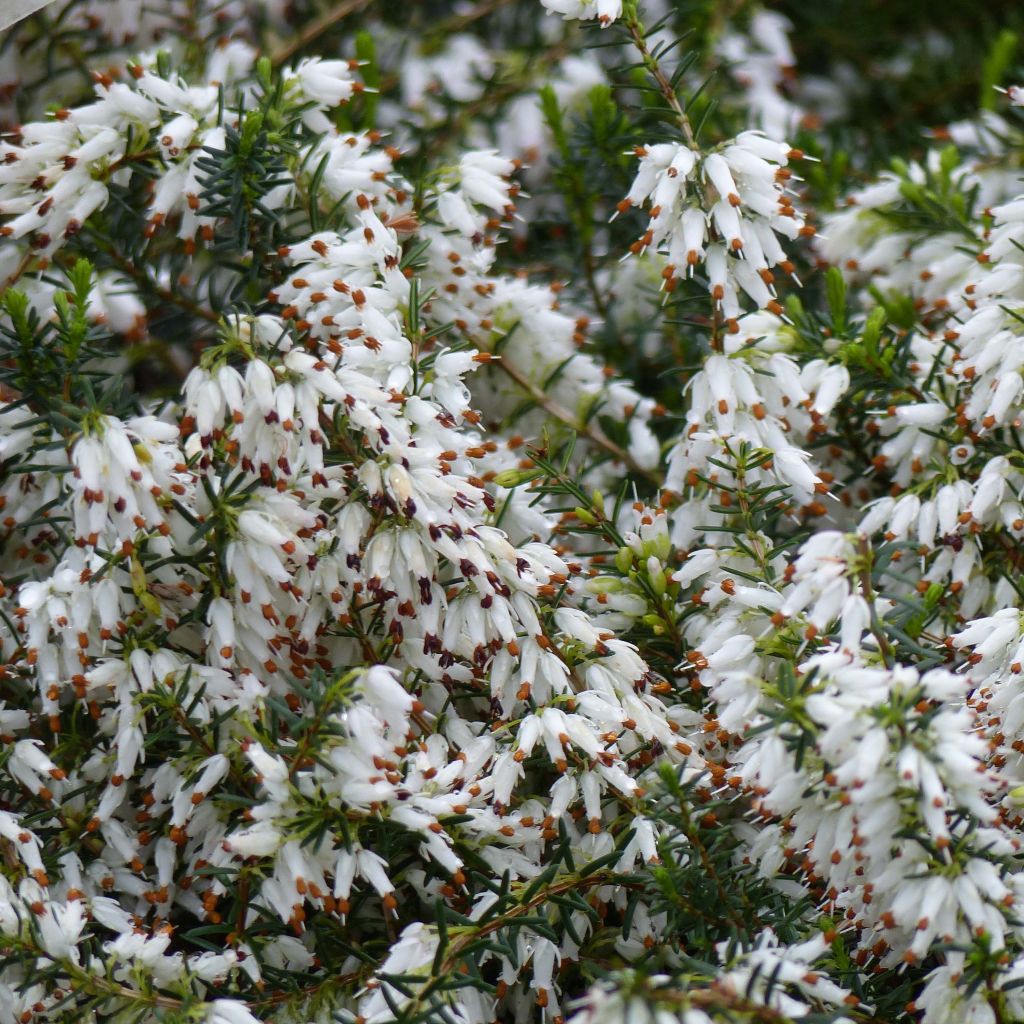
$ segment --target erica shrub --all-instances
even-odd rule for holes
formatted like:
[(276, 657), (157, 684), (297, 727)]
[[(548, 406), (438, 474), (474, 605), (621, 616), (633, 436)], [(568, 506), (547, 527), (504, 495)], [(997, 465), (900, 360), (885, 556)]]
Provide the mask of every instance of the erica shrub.
[(1024, 128), (1024, 90), (1011, 85), (1024, 16), (1012, 4), (973, 18), (954, 3), (945, 30), (931, 30), (928, 6), (637, 0), (479, 0), (463, 3), (63, 0), (6, 30), (0, 64), (0, 1024), (62, 1021), (401, 1024), (863, 1021), (1024, 1022)]

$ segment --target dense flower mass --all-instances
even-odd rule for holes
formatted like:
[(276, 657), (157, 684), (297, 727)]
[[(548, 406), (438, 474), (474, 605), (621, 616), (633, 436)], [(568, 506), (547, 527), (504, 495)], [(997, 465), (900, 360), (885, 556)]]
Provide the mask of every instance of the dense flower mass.
[[(0, 1024), (73, 1021), (400, 1024), (866, 1021), (1024, 1022), (1024, 124), (1010, 27), (902, 35), (875, 10), (843, 45), (794, 5), (549, 0), (424, 3), (402, 12), (374, 3), (70, 0), (11, 28), (0, 57)], [(982, 99), (957, 83), (915, 94), (915, 67), (976, 68)], [(909, 143), (871, 90), (903, 81), (917, 131)]]

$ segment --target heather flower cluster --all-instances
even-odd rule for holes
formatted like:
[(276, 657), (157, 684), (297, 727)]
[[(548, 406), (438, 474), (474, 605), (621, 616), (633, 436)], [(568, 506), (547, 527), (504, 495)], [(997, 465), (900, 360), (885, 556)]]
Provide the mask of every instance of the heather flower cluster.
[(15, 25), (0, 59), (0, 1024), (88, 1021), (595, 1024), (827, 1021), (1024, 1022), (1024, 121), (1006, 33), (984, 41), (983, 96), (905, 147), (862, 121), (857, 98), (936, 42), (911, 39), (862, 79), (837, 57), (823, 78), (795, 12), (649, 0), (491, 0), (398, 12), (371, 3), (68, 2)]

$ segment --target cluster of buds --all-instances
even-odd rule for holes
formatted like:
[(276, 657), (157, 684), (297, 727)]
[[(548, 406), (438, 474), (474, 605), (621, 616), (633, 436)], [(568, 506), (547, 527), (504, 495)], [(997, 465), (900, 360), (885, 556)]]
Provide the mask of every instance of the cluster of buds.
[(791, 241), (815, 233), (791, 200), (789, 160), (802, 158), (803, 154), (756, 131), (746, 131), (716, 151), (706, 154), (681, 143), (665, 143), (638, 148), (639, 170), (628, 195), (619, 205), (619, 213), (649, 203), (649, 227), (630, 249), (636, 255), (652, 247), (666, 258), (663, 274), (666, 290), (672, 290), (679, 276), (692, 275), (703, 264), (714, 305), (730, 321), (740, 316), (742, 294), (760, 308), (782, 313), (782, 307), (775, 298), (773, 269), (777, 267), (792, 275), (794, 268), (778, 237)]

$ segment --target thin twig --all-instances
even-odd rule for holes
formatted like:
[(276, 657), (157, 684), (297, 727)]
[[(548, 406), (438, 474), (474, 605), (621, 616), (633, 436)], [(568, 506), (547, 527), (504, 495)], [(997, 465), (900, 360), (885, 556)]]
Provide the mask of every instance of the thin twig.
[(139, 267), (134, 262), (111, 249), (108, 254), (118, 268), (165, 303), (176, 306), (200, 318), (212, 323), (220, 323), (221, 317), (217, 312), (202, 305), (180, 292), (169, 289), (156, 282), (145, 269)]
[(474, 7), (464, 13), (454, 15), (439, 25), (439, 34), (447, 35), (453, 32), (464, 30), (474, 22), (513, 2), (513, 0), (481, 0)]
[(677, 116), (682, 130), (688, 144), (693, 149), (697, 148), (696, 138), (689, 119), (670, 82), (662, 70), (657, 60), (649, 50), (643, 28), (639, 20), (634, 17), (624, 22), (636, 48), (640, 54), (645, 68), (654, 80), (665, 100)]
[(534, 402), (548, 413), (611, 454), (616, 459), (626, 465), (633, 474), (642, 476), (657, 486), (661, 486), (662, 482), (660, 475), (653, 471), (643, 467), (624, 449), (605, 435), (599, 428), (589, 423), (582, 423), (569, 411), (554, 400), (504, 357), (497, 357), (491, 360), (491, 365), (495, 364), (521, 388), (527, 393)]
[(478, 99), (462, 105), (447, 116), (445, 121), (431, 126), (429, 143), (424, 150), (424, 157), (430, 159), (444, 150), (445, 146), (463, 130), (467, 123), (486, 111), (511, 98), (535, 88), (537, 82), (547, 70), (571, 51), (567, 40), (561, 40), (540, 53), (522, 72), (519, 76), (506, 81), (491, 84)]
[(31, 250), (28, 250), (20, 260), (18, 265), (0, 286), (0, 293), (4, 292), (9, 288), (16, 284), (27, 271), (35, 255)]
[(322, 34), (349, 15), (357, 12), (368, 6), (371, 0), (345, 0), (334, 5), (318, 18), (309, 23), (299, 34), (271, 53), (271, 61), (274, 66), (278, 67), (290, 60), (295, 54), (313, 42)]
[(870, 619), (870, 628), (878, 644), (884, 663), (888, 667), (892, 667), (894, 660), (891, 645), (879, 618), (875, 604), (875, 599), (872, 581), (872, 572), (873, 556), (867, 537), (861, 537), (858, 544), (858, 551), (861, 557), (859, 577), (863, 597), (868, 607)]
[[(403, 1008), (409, 1019), (413, 1019), (424, 1000), (436, 990), (438, 985), (452, 976), (464, 951), (482, 939), (508, 925), (511, 921), (536, 909), (554, 897), (569, 892), (580, 892), (596, 886), (606, 885), (615, 877), (609, 870), (599, 870), (586, 877), (575, 876), (561, 880), (543, 888), (530, 899), (493, 918), (472, 931), (459, 936), (451, 942), (446, 955), (426, 983)], [(635, 888), (635, 884), (618, 880), (619, 886), (626, 889)]]

